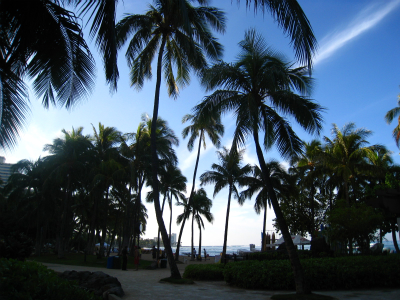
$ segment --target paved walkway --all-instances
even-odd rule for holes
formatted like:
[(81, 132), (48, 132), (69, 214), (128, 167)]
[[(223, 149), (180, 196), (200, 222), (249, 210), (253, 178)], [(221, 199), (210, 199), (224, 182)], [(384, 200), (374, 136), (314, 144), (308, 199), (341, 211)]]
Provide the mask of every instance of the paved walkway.
[[(177, 285), (165, 283), (160, 283), (159, 280), (170, 276), (170, 269), (144, 270), (137, 271), (133, 270), (124, 271), (115, 269), (73, 266), (43, 263), (49, 268), (59, 272), (64, 272), (65, 270), (88, 271), (94, 272), (101, 271), (117, 278), (121, 282), (125, 295), (122, 300), (145, 299), (189, 299), (193, 300), (198, 299), (215, 299), (240, 300), (247, 299), (256, 300), (261, 299), (265, 300), (270, 298), (273, 294), (280, 294), (289, 293), (285, 291), (247, 290), (228, 286), (225, 282), (209, 282), (197, 281), (192, 285)], [(338, 291), (318, 291), (317, 294), (328, 295), (340, 299), (363, 300), (400, 300), (400, 289), (378, 289), (376, 290)], [(179, 264), (178, 266), (182, 275), (186, 264)]]

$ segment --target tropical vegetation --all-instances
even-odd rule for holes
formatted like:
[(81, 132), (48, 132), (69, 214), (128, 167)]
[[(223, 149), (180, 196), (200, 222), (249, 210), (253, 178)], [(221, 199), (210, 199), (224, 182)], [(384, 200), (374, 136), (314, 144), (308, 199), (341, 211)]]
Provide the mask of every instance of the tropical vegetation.
[[(95, 62), (84, 37), (81, 17), (90, 25), (89, 32), (102, 56), (106, 80), (112, 92), (116, 92), (119, 75), (117, 63), (118, 52), (124, 48), (132, 86), (140, 91), (156, 69), (153, 112), (151, 118), (144, 114), (135, 132), (124, 133), (100, 123), (92, 126), (93, 134), (85, 135), (81, 126), (66, 130), (43, 148), (48, 154), (34, 161), (22, 160), (13, 165), (13, 172), (0, 195), (0, 256), (24, 260), (33, 250), (38, 256), (52, 249), (61, 260), (70, 250), (90, 254), (96, 250), (99, 258), (104, 255), (106, 243), (129, 247), (132, 251), (145, 231), (148, 217), (143, 198), (152, 203), (173, 279), (182, 277), (176, 265), (185, 223), (191, 218), (191, 249), (194, 249), (194, 224), (199, 228), (199, 255), (206, 221), (213, 223), (212, 202), (204, 189), (196, 186), (202, 144), (206, 149), (206, 137), (219, 149), (224, 131), (222, 116), (230, 115), (235, 122), (232, 142), (217, 153), (218, 162), (200, 176), (201, 185), (213, 184), (215, 196), (228, 187), (222, 259), (225, 263), (232, 195), (241, 204), (253, 197), (255, 213), (264, 213), (262, 228), (264, 244), (268, 208), (273, 208), (276, 217), (274, 226), (284, 237), (290, 262), (263, 262), (261, 267), (254, 262), (187, 269), (196, 279), (221, 278), (222, 271), (226, 281), (241, 287), (262, 288), (296, 288), (297, 293), (309, 293), (310, 289), (364, 287), (374, 280), (384, 287), (380, 269), (374, 274), (367, 273), (364, 260), (300, 260), (290, 234), (309, 235), (313, 241), (326, 237), (334, 252), (351, 254), (354, 241), (362, 253), (369, 253), (369, 243), (391, 232), (397, 250), (396, 234), (400, 212), (384, 202), (400, 195), (400, 168), (393, 164), (390, 151), (380, 144), (370, 145), (368, 140), (373, 132), (349, 122), (342, 128), (332, 124), (332, 136), (307, 142), (299, 139), (298, 130), (318, 135), (322, 128), (322, 107), (312, 99), (312, 60), (317, 44), (308, 20), (297, 1), (245, 0), (246, 7), (269, 12), (290, 38), (297, 62), (291, 62), (270, 47), (254, 29), (249, 29), (239, 44), (240, 52), (233, 63), (221, 61), (223, 47), (213, 33), (225, 33), (226, 14), (205, 0), (155, 0), (144, 14), (130, 13), (116, 23), (117, 0), (33, 0), (25, 1), (0, 1), (0, 149), (13, 149), (29, 112), (28, 81), (45, 108), (52, 105), (69, 109), (90, 95), (95, 83)], [(181, 120), (189, 125), (181, 131), (183, 138), (189, 137), (187, 148), (192, 151), (198, 138), (197, 152), (190, 191), (186, 190), (187, 179), (178, 167), (178, 157), (174, 148), (180, 141), (166, 121), (159, 117), (161, 82), (165, 80), (168, 96), (177, 99), (181, 89), (189, 85), (192, 75), (197, 75), (209, 94)], [(173, 198), (184, 211), (175, 219), (180, 228), (175, 259), (171, 247), (171, 229), (173, 221)], [(255, 147), (258, 161), (256, 165), (245, 164), (243, 155), (249, 139)], [(278, 161), (265, 158), (273, 147), (290, 165), (287, 170)], [(17, 271), (26, 267), (16, 262), (1, 260), (4, 271), (10, 266)], [(385, 119), (390, 124), (400, 113), (399, 106), (387, 112)], [(397, 263), (396, 258), (376, 258), (373, 266)], [(169, 230), (165, 225), (163, 215), (166, 203), (169, 208)], [(400, 127), (396, 126), (392, 134), (399, 146)], [(343, 270), (352, 263), (357, 271), (346, 275)], [(361, 284), (353, 279), (369, 275)], [(280, 270), (266, 274), (262, 268)], [(37, 268), (27, 263), (26, 268)], [(55, 282), (62, 289), (64, 284)]]

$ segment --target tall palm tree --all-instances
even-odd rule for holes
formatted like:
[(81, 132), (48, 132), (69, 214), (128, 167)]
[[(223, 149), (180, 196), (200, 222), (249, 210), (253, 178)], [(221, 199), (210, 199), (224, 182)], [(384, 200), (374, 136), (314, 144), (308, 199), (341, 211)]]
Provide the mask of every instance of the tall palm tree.
[[(213, 114), (208, 114), (205, 116), (196, 115), (198, 116), (188, 114), (183, 117), (182, 123), (191, 122), (191, 124), (183, 129), (182, 134), (183, 138), (186, 138), (190, 133), (190, 137), (188, 143), (188, 150), (192, 151), (194, 147), (194, 143), (197, 138), (199, 138), (198, 150), (197, 155), (193, 176), (192, 189), (190, 193), (189, 200), (189, 206), (195, 189), (195, 183), (198, 166), (200, 156), (201, 146), (202, 143), (205, 150), (206, 148), (206, 144), (205, 139), (207, 134), (214, 146), (218, 148), (220, 147), (220, 140), (224, 132), (224, 127), (221, 122), (221, 118), (219, 114), (211, 115)], [(179, 233), (175, 257), (175, 260), (179, 260), (179, 255), (180, 243), (186, 218), (184, 218), (182, 222), (181, 228)]]
[(168, 195), (168, 202), (170, 210), (169, 234), (170, 240), (171, 238), (172, 212), (172, 201), (174, 197), (177, 202), (181, 199), (185, 198), (183, 192), (186, 192), (186, 185), (187, 179), (182, 173), (180, 169), (170, 164), (166, 169), (166, 173), (161, 183), (163, 191)]
[[(265, 251), (264, 247), (266, 234), (266, 230), (267, 208), (271, 208), (271, 203), (267, 188), (263, 180), (262, 171), (257, 165), (252, 168), (253, 176), (249, 176), (246, 181), (246, 189), (241, 192), (240, 198), (242, 201), (247, 198), (251, 199), (255, 193), (256, 195), (254, 207), (257, 214), (260, 214), (261, 210), (264, 209), (263, 225), (262, 244), (262, 250)], [(287, 174), (280, 164), (280, 163), (275, 160), (270, 160), (267, 164), (268, 169), (270, 173), (271, 182), (275, 191), (280, 199), (279, 195), (287, 191), (284, 184), (287, 179)]]
[[(308, 19), (297, 1), (289, 0), (282, 0), (278, 1), (274, 0), (246, 0), (246, 6), (250, 7), (252, 3), (255, 11), (260, 10), (264, 13), (269, 11), (282, 30), (291, 38), (291, 43), (295, 51), (297, 60), (303, 63), (307, 63), (310, 67), (312, 62), (312, 57), (317, 47), (316, 39)], [(86, 0), (68, 0), (67, 3), (79, 6), (80, 16), (90, 15), (89, 21), (91, 21), (90, 36), (96, 38), (96, 43), (103, 57), (104, 68), (106, 73), (106, 80), (110, 85), (112, 90), (116, 90), (118, 77), (116, 42), (115, 23), (116, 8), (119, 0), (100, 0), (96, 1)], [(197, 2), (202, 5), (207, 5), (209, 0), (198, 0)], [(187, 0), (179, 0), (182, 7)]]
[(202, 188), (194, 192), (192, 204), (192, 231), (191, 248), (193, 249), (194, 244), (193, 237), (194, 237), (193, 226), (194, 220), (197, 224), (199, 229), (199, 247), (198, 254), (201, 256), (202, 229), (204, 229), (204, 222), (202, 216), (209, 222), (212, 223), (214, 219), (213, 215), (210, 211), (212, 204), (212, 200), (208, 198), (205, 190)]
[[(164, 74), (170, 96), (177, 97), (179, 92), (178, 85), (184, 86), (189, 83), (190, 70), (198, 71), (207, 65), (205, 55), (212, 59), (220, 59), (222, 51), (222, 47), (211, 34), (211, 28), (221, 31), (225, 29), (225, 21), (224, 14), (216, 8), (206, 6), (202, 7), (193, 7), (189, 1), (175, 0), (156, 0), (155, 6), (151, 6), (145, 15), (129, 15), (119, 22), (116, 27), (118, 48), (122, 46), (127, 40), (129, 35), (134, 34), (129, 44), (126, 56), (131, 70), (131, 84), (140, 89), (143, 85), (144, 79), (150, 79), (152, 75), (151, 68), (151, 63), (157, 54), (157, 72), (153, 114), (152, 120), (158, 120), (158, 112), (162, 71), (164, 69)], [(161, 214), (159, 198), (158, 177), (158, 160), (156, 140), (156, 122), (153, 122), (151, 132), (152, 176), (154, 196), (154, 204), (158, 223), (160, 228), (173, 278), (182, 278), (174, 260), (166, 229)], [(177, 68), (177, 75), (173, 71), (174, 64)]]
[(389, 125), (394, 119), (394, 118), (398, 117), (398, 122), (397, 126), (393, 129), (393, 136), (395, 139), (397, 146), (400, 147), (400, 94), (398, 97), (398, 106), (390, 110), (386, 113), (385, 118), (386, 121)]
[(314, 139), (310, 143), (304, 142), (304, 151), (298, 156), (294, 157), (291, 161), (291, 165), (295, 165), (294, 166), (302, 179), (303, 187), (309, 190), (310, 203), (311, 215), (311, 224), (310, 233), (312, 238), (314, 237), (315, 229), (316, 229), (315, 222), (315, 202), (316, 188), (318, 177), (323, 176), (323, 168), (321, 160), (322, 145), (319, 140)]
[(16, 144), (19, 133), (25, 124), (26, 115), (29, 111), (28, 104), (28, 89), (25, 83), (25, 79), (33, 81), (32, 85), (37, 97), (41, 99), (44, 107), (48, 108), (51, 104), (69, 109), (81, 100), (86, 98), (93, 88), (95, 72), (94, 60), (84, 39), (79, 19), (71, 12), (58, 5), (60, 1), (45, 0), (17, 1), (0, 1), (0, 122), (0, 147), (5, 148), (13, 148)]
[[(287, 248), (295, 277), (296, 289), (298, 294), (310, 292), (306, 282), (301, 264), (294, 246), (272, 184), (259, 140), (262, 135), (264, 149), (268, 150), (275, 144), (279, 152), (285, 159), (301, 152), (302, 146), (301, 141), (291, 127), (285, 116), (292, 116), (302, 128), (311, 133), (319, 133), (321, 126), (321, 107), (306, 96), (311, 90), (312, 78), (306, 76), (308, 72), (307, 68), (303, 67), (292, 69), (291, 64), (285, 61), (283, 57), (269, 48), (262, 37), (252, 30), (246, 32), (244, 40), (239, 43), (241, 50), (235, 63), (230, 64), (222, 62), (213, 66), (204, 72), (202, 79), (203, 85), (209, 90), (221, 87), (197, 106), (195, 111), (199, 112), (218, 111), (222, 113), (234, 110), (236, 118), (236, 129), (234, 135), (232, 148), (235, 149), (239, 146), (244, 144), (248, 135), (253, 138), (260, 167), (271, 198), (271, 202)], [(297, 95), (296, 90), (304, 95)]]
[[(93, 136), (92, 138), (94, 154), (97, 163), (93, 171), (94, 176), (93, 181), (94, 189), (99, 190), (100, 199), (102, 199), (100, 211), (103, 213), (101, 218), (102, 226), (102, 233), (100, 245), (100, 253), (104, 253), (104, 245), (106, 237), (107, 227), (108, 211), (110, 207), (109, 199), (110, 189), (115, 181), (121, 180), (123, 175), (122, 166), (119, 158), (118, 147), (122, 139), (121, 136), (123, 134), (114, 127), (105, 127), (103, 124), (99, 123), (98, 130), (92, 124), (93, 130)], [(98, 199), (95, 199), (95, 206), (94, 211), (98, 213)], [(93, 214), (95, 220), (99, 219), (99, 215)], [(90, 230), (93, 236), (94, 230)]]
[(207, 171), (200, 175), (201, 185), (210, 184), (214, 184), (214, 196), (224, 188), (229, 187), (225, 228), (223, 250), (221, 259), (225, 262), (226, 251), (228, 232), (228, 227), (230, 208), (231, 198), (232, 194), (239, 201), (239, 205), (243, 203), (241, 200), (237, 186), (242, 186), (246, 183), (247, 176), (251, 171), (251, 166), (248, 164), (244, 166), (241, 166), (241, 162), (244, 150), (238, 151), (231, 151), (224, 147), (221, 151), (217, 151), (217, 153), (220, 163), (219, 165), (214, 163), (211, 167), (214, 171)]
[(69, 132), (63, 129), (64, 138), (58, 138), (54, 139), (53, 143), (45, 145), (44, 151), (49, 151), (50, 155), (46, 157), (46, 161), (51, 165), (53, 170), (50, 176), (59, 183), (62, 188), (64, 195), (64, 199), (62, 205), (62, 215), (58, 235), (58, 257), (63, 258), (66, 245), (68, 244), (69, 229), (69, 224), (72, 217), (71, 209), (73, 192), (80, 179), (88, 172), (90, 159), (92, 155), (91, 151), (93, 146), (90, 141), (89, 137), (82, 135), (83, 127), (76, 129), (73, 128), (71, 132)]

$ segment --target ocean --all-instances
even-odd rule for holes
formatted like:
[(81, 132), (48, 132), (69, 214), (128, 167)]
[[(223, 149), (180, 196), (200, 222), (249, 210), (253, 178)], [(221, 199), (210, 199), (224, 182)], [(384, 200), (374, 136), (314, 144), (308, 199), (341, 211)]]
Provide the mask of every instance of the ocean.
[[(222, 253), (223, 246), (202, 246), (202, 255), (204, 254), (203, 249), (206, 249), (207, 254), (210, 256), (220, 255), (221, 251)], [(250, 251), (250, 245), (235, 245), (231, 246), (227, 246), (227, 254), (239, 253), (237, 252), (239, 251)], [(384, 247), (395, 251), (395, 249), (394, 245), (392, 241), (383, 241)], [(190, 253), (190, 246), (181, 246), (180, 249), (180, 254), (183, 255), (189, 253)], [(256, 245), (254, 249), (254, 250), (258, 251), (262, 250), (260, 245)], [(310, 246), (305, 244), (304, 249), (309, 250)], [(196, 250), (197, 253), (198, 251), (198, 245), (194, 246)], [(173, 252), (175, 253), (176, 249), (176, 247), (172, 247)], [(371, 245), (373, 244), (372, 242)]]

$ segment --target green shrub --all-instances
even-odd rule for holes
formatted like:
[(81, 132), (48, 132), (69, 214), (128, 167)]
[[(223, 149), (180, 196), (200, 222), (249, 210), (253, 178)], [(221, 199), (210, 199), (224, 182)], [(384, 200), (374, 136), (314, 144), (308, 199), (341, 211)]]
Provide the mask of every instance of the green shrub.
[[(288, 260), (289, 258), (288, 253), (285, 251), (268, 251), (264, 252), (256, 252), (248, 254), (247, 259), (248, 260), (256, 260), (260, 261), (267, 260)], [(297, 250), (300, 259), (304, 259), (313, 257), (311, 251), (307, 250)]]
[(211, 281), (224, 280), (223, 272), (225, 265), (223, 264), (206, 264), (202, 265), (198, 264), (194, 264), (192, 265), (188, 265), (185, 269), (183, 276), (183, 278), (185, 278), (195, 280), (207, 280)]
[[(370, 288), (398, 288), (400, 285), (400, 256), (396, 255), (391, 255), (387, 256), (363, 256), (347, 257), (306, 259), (302, 260), (302, 265), (305, 273), (308, 279), (312, 290), (328, 290), (347, 289)], [(289, 260), (273, 260), (271, 261), (244, 261), (226, 265), (223, 273), (226, 282), (239, 287), (256, 289), (285, 290), (291, 290), (295, 288), (294, 283), (294, 279)]]
[(75, 284), (63, 279), (59, 278), (54, 271), (46, 268), (46, 267), (35, 262), (23, 262), (15, 260), (0, 259), (0, 299), (13, 299), (17, 300), (21, 299), (42, 300), (67, 300), (71, 299), (78, 300), (93, 300), (98, 299), (92, 294), (80, 288)]

